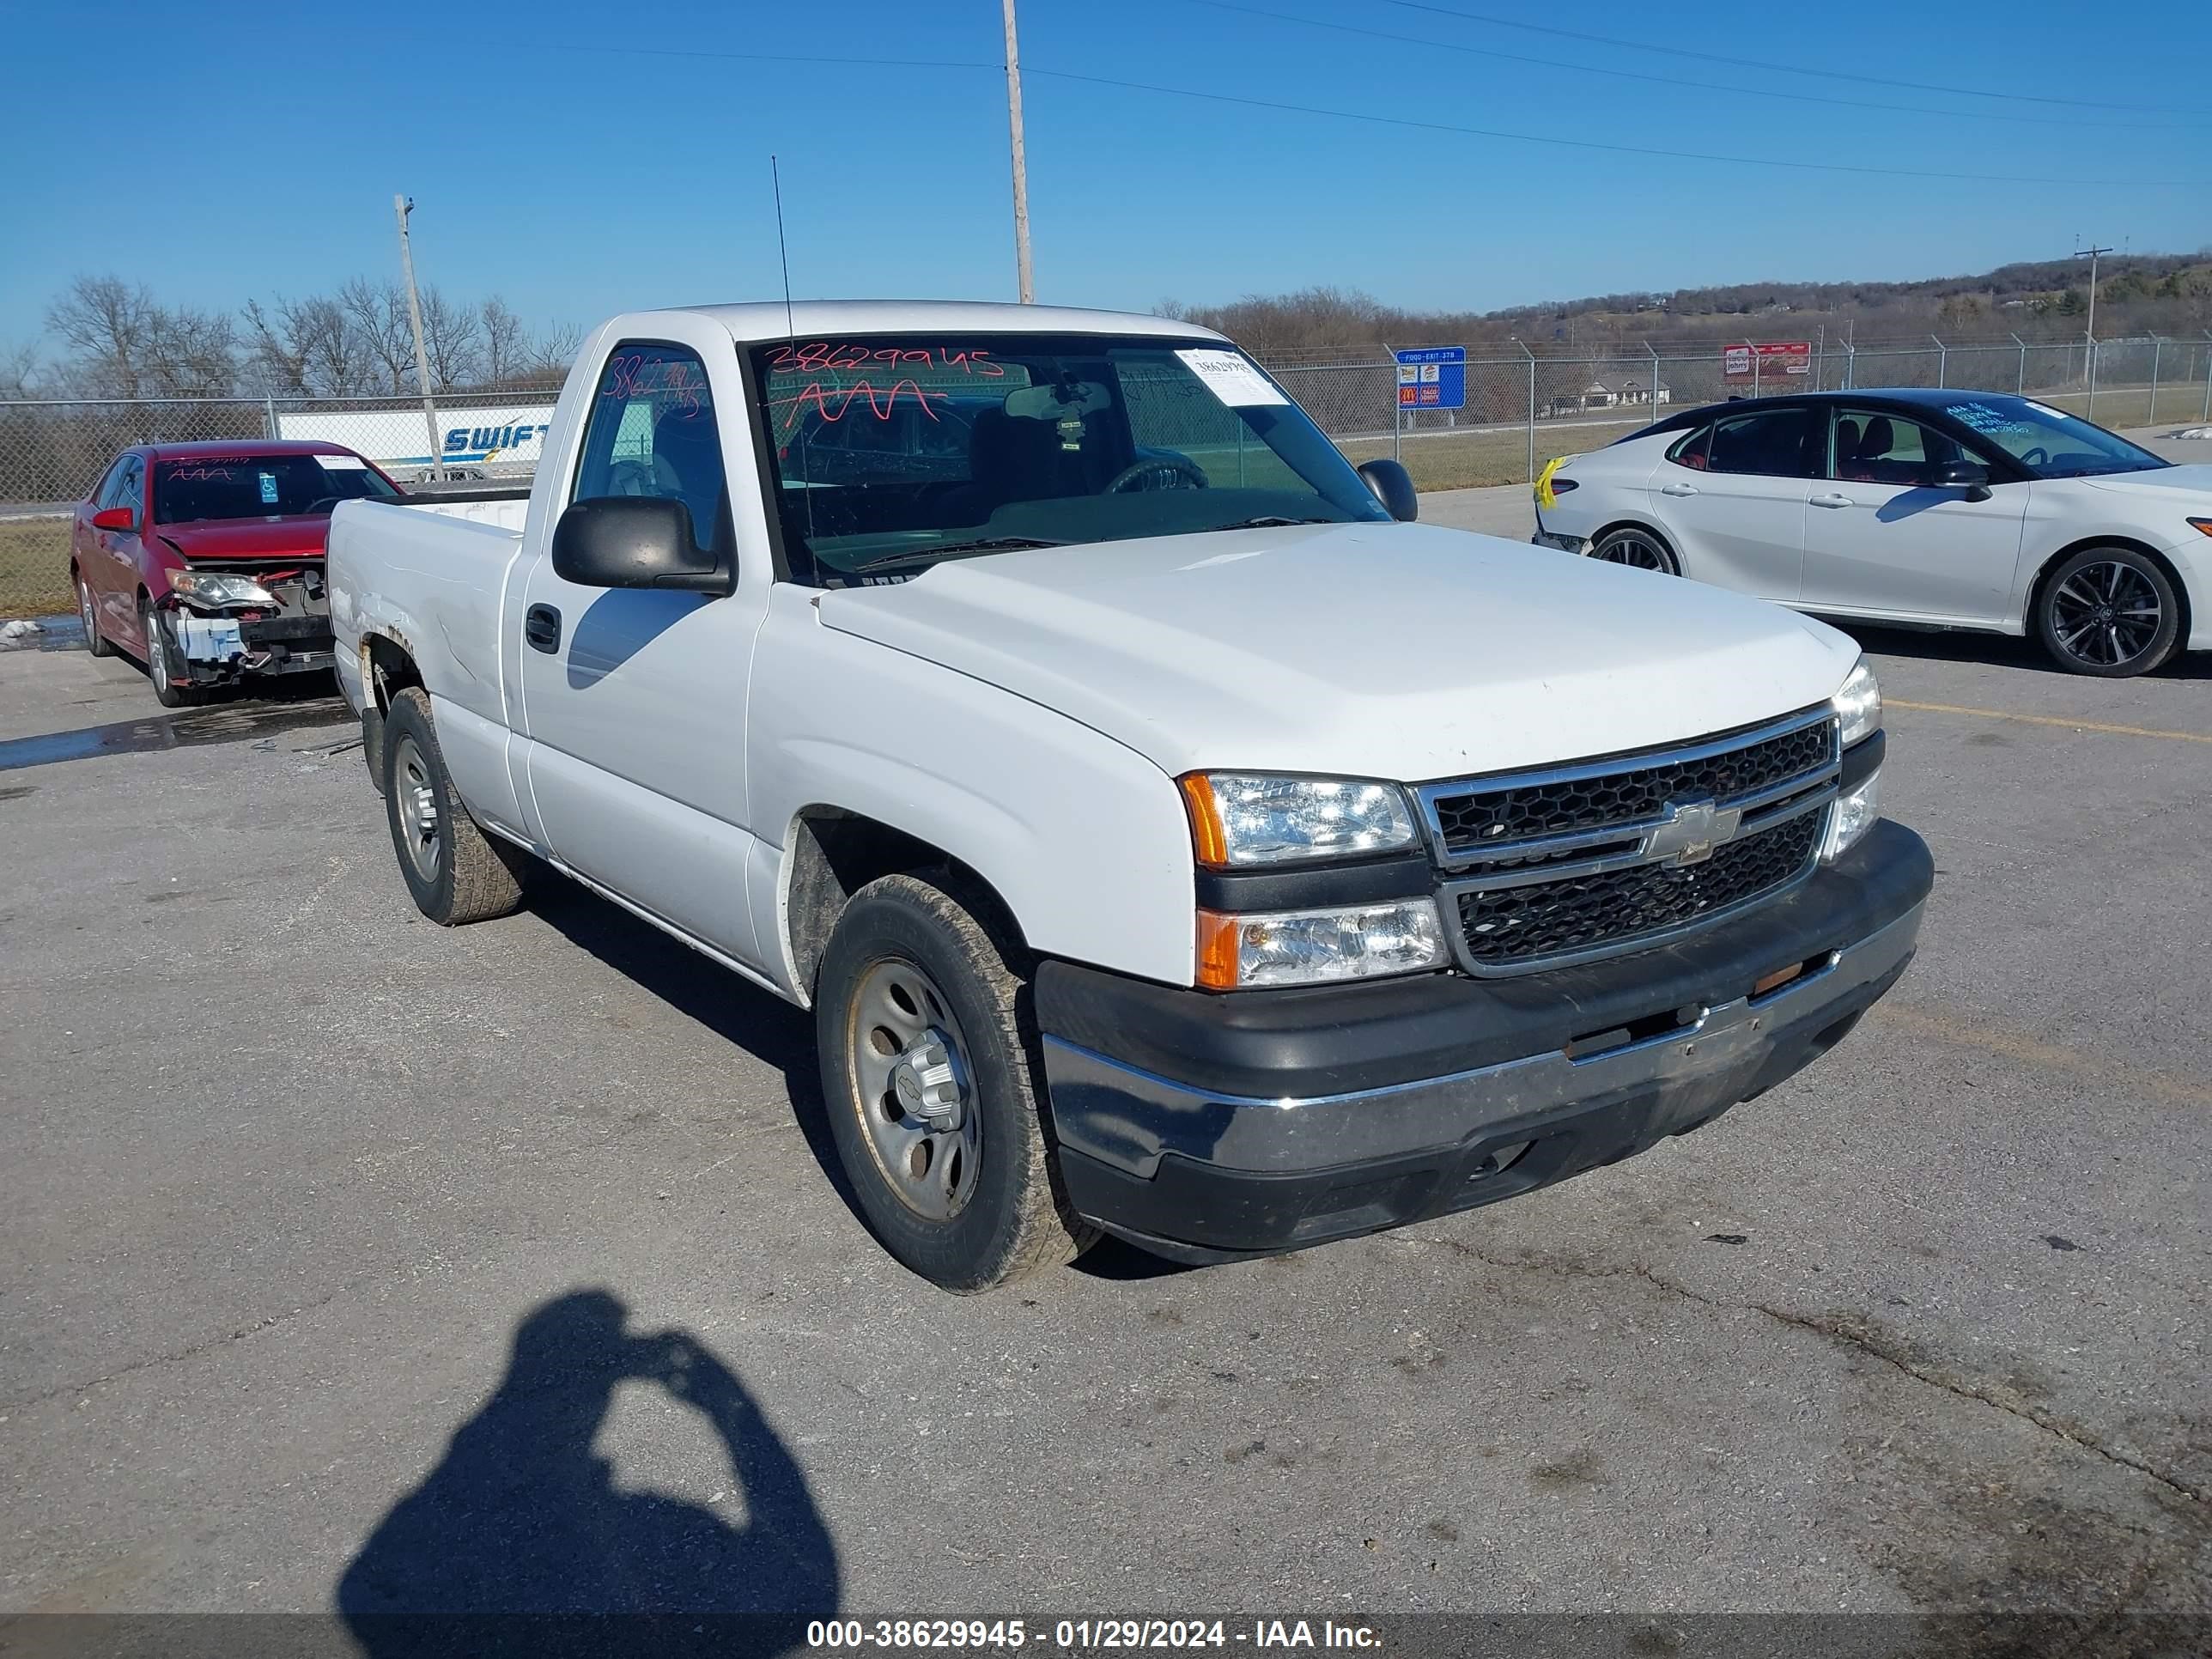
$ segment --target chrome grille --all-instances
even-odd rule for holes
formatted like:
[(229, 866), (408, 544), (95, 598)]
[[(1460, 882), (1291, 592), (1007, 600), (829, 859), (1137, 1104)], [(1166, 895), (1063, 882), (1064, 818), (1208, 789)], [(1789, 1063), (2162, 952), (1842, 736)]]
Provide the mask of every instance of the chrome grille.
[(1811, 872), (1837, 787), (1839, 758), (1836, 721), (1826, 706), (1689, 745), (1507, 776), (1430, 784), (1418, 792), (1434, 858), (1448, 872), (1441, 890), (1462, 966), (1476, 975), (1514, 974), (1613, 955), (1657, 944), (1780, 893)]

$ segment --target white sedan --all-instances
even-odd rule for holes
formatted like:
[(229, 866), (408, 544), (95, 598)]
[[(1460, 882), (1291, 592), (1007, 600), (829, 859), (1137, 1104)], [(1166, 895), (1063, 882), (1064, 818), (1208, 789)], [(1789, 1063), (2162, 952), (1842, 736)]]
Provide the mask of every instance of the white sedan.
[(2181, 649), (2212, 649), (2212, 465), (2173, 465), (2115, 434), (2032, 399), (1972, 392), (1913, 389), (1828, 392), (1742, 400), (1682, 412), (1599, 451), (1558, 462), (1538, 485), (1538, 544), (1711, 583), (1826, 616), (2036, 635), (2064, 669), (2110, 678), (2144, 673)]

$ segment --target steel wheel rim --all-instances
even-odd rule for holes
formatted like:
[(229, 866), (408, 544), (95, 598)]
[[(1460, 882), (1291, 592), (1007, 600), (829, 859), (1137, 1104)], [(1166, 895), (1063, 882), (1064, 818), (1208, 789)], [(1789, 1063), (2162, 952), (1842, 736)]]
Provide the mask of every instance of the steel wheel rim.
[(2149, 652), (2162, 626), (2165, 613), (2156, 586), (2144, 573), (2123, 561), (2109, 560), (2085, 565), (2060, 581), (2051, 593), (2052, 635), (2062, 654), (2091, 667), (2118, 667)]
[(901, 958), (884, 958), (872, 963), (859, 979), (847, 1008), (847, 1042), (854, 1109), (876, 1164), (901, 1203), (924, 1219), (946, 1222), (960, 1213), (974, 1194), (981, 1171), (981, 1126), (965, 1041), (943, 993), (918, 965)]
[(1666, 574), (1672, 574), (1672, 564), (1664, 550), (1645, 538), (1627, 534), (1611, 541), (1598, 556), (1601, 561)]
[(394, 777), (393, 805), (410, 864), (424, 882), (435, 882), (442, 864), (442, 840), (436, 793), (426, 759), (414, 738), (404, 735), (398, 740), (393, 757)]

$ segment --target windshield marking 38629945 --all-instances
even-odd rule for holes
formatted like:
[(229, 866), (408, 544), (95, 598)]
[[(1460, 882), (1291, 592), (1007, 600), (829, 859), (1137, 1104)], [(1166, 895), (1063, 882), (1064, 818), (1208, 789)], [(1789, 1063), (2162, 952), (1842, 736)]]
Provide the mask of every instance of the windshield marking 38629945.
[(1374, 495), (1317, 428), (1247, 356), (1226, 346), (1193, 349), (1188, 339), (1014, 334), (789, 342), (754, 348), (754, 368), (773, 453), (775, 507), (795, 576), (836, 586), (891, 569), (915, 574), (943, 558), (1284, 524), (1388, 521)]

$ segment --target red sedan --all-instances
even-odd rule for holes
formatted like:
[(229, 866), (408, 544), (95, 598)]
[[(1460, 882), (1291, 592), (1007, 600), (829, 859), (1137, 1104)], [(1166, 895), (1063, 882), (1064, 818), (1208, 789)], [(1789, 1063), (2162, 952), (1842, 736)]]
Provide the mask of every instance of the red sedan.
[(332, 640), (324, 578), (325, 544), (332, 508), (342, 499), (396, 497), (400, 492), (392, 480), (362, 457), (335, 444), (314, 441), (223, 441), (140, 446), (122, 453), (74, 514), (70, 564), (88, 649), (98, 657), (121, 648), (144, 661), (157, 698), (164, 706), (179, 707), (201, 690), (258, 678), (329, 669)]

